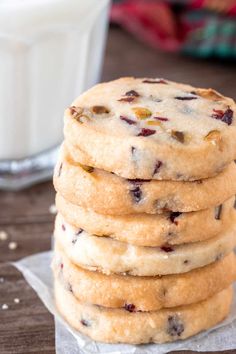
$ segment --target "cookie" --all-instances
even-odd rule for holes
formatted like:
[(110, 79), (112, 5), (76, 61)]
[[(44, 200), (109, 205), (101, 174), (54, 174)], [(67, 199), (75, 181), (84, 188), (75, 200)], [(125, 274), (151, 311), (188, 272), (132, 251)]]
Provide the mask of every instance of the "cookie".
[(87, 232), (99, 236), (108, 236), (119, 241), (125, 242), (139, 246), (152, 246), (150, 247), (161, 246), (166, 243), (173, 245), (192, 242), (201, 241), (211, 238), (222, 232), (230, 226), (236, 220), (235, 197), (232, 197), (220, 206), (195, 212), (185, 213), (166, 212), (162, 214), (135, 214), (119, 216), (105, 215), (99, 214), (90, 209), (85, 209), (66, 200), (58, 193), (56, 197), (56, 207), (59, 212), (69, 224), (74, 225), (77, 229), (81, 228)]
[(234, 162), (229, 165), (220, 173), (214, 177), (195, 182), (171, 181), (160, 181), (126, 180), (114, 174), (98, 169), (94, 169), (74, 162), (68, 154), (64, 145), (61, 151), (59, 160), (54, 173), (54, 185), (56, 190), (66, 199), (73, 203), (85, 208), (90, 208), (98, 213), (112, 215), (117, 215), (137, 213), (160, 213), (164, 211), (184, 212), (188, 212), (206, 209), (221, 204), (226, 200), (236, 194), (236, 165)]
[(148, 312), (130, 312), (123, 309), (111, 309), (99, 306), (85, 304), (78, 301), (69, 290), (56, 280), (55, 283), (55, 300), (59, 311), (68, 323), (70, 325), (82, 333), (92, 338), (93, 340), (110, 343), (126, 343), (135, 344), (148, 343), (152, 342), (157, 343), (169, 342), (187, 338), (209, 328), (214, 326), (225, 318), (229, 312), (233, 293), (232, 286), (201, 302), (195, 304), (156, 311)]
[(98, 270), (106, 274), (117, 273), (127, 274), (141, 276), (150, 276), (182, 273), (210, 264), (228, 254), (232, 251), (236, 244), (235, 232), (236, 227), (235, 225), (221, 234), (209, 240), (176, 246), (171, 246), (167, 244), (160, 247), (148, 247), (136, 246), (118, 241), (112, 239), (108, 237), (98, 237), (87, 233), (80, 229), (75, 228), (64, 221), (61, 215), (58, 214), (55, 225), (55, 237), (56, 241), (71, 261), (75, 264), (84, 268), (92, 270)]
[(66, 286), (80, 302), (97, 305), (110, 308), (124, 308), (131, 312), (144, 311), (156, 311), (162, 308), (169, 308), (178, 306), (187, 305), (204, 300), (229, 286), (236, 278), (236, 256), (232, 253), (222, 259), (207, 266), (183, 274), (162, 276), (163, 277), (137, 277), (126, 275), (105, 275), (99, 272), (93, 272), (74, 265), (66, 256), (63, 251), (58, 248), (56, 251), (53, 262), (53, 268), (55, 277), (61, 281), (63, 281)]
[(236, 139), (235, 104), (233, 100), (225, 97), (211, 89), (200, 89), (165, 80), (153, 79), (136, 79), (131, 77), (97, 85), (79, 97), (65, 113), (65, 124), (64, 133), (71, 154), (74, 160), (87, 165), (113, 172), (125, 178), (132, 179), (195, 180), (214, 176), (224, 169), (227, 164), (236, 159)]

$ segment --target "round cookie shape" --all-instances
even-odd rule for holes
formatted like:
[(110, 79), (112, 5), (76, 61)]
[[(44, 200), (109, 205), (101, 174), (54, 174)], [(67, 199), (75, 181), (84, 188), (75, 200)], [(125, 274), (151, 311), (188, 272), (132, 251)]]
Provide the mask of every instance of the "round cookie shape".
[(188, 212), (206, 209), (221, 204), (226, 200), (236, 194), (236, 164), (233, 162), (215, 177), (193, 182), (175, 181), (162, 181), (126, 180), (114, 174), (99, 169), (95, 169), (74, 162), (69, 155), (64, 145), (63, 145), (58, 163), (55, 169), (54, 178), (54, 184), (56, 191), (60, 193), (63, 197), (73, 203), (85, 208), (90, 208), (98, 213), (112, 215), (117, 215), (139, 213), (148, 213), (152, 214), (161, 213), (165, 211), (184, 212)]
[(63, 249), (68, 258), (76, 265), (89, 270), (97, 270), (109, 275), (113, 273), (120, 274), (127, 274), (137, 276), (151, 276), (173, 274), (184, 273), (189, 271), (212, 263), (230, 253), (236, 245), (235, 232), (235, 225), (221, 234), (209, 240), (176, 246), (165, 245), (161, 247), (147, 247), (137, 246), (117, 241), (107, 237), (99, 237), (88, 234), (82, 230), (74, 228), (64, 221), (59, 213), (56, 219), (54, 236), (59, 247)]
[(79, 302), (68, 289), (64, 288), (62, 284), (56, 280), (55, 283), (55, 300), (59, 311), (68, 323), (77, 330), (97, 341), (111, 343), (127, 343), (131, 344), (152, 343), (150, 342), (159, 343), (170, 342), (181, 339), (187, 338), (214, 326), (225, 318), (229, 312), (233, 293), (232, 286), (201, 302), (191, 305), (150, 312), (141, 312), (131, 313), (122, 309), (110, 309), (99, 306), (89, 305)]
[(222, 259), (207, 266), (183, 274), (162, 276), (163, 277), (137, 277), (126, 275), (106, 275), (99, 272), (89, 271), (74, 265), (66, 256), (63, 251), (57, 247), (53, 262), (53, 268), (55, 277), (61, 281), (73, 294), (78, 301), (110, 308), (123, 308), (130, 312), (149, 311), (156, 311), (160, 309), (192, 304), (206, 299), (229, 286), (236, 280), (236, 256), (232, 253)]
[(211, 89), (200, 89), (187, 85), (180, 84), (165, 80), (159, 80), (137, 79), (129, 77), (98, 85), (89, 90), (74, 101), (71, 107), (66, 110), (64, 134), (71, 154), (74, 160), (87, 165), (113, 172), (125, 178), (134, 179), (196, 180), (211, 177), (217, 174), (228, 164), (236, 158), (236, 121), (235, 104), (233, 100), (225, 97)]
[(167, 212), (160, 214), (140, 214), (122, 215), (107, 215), (99, 214), (91, 209), (85, 209), (70, 202), (57, 193), (56, 198), (56, 206), (58, 211), (69, 224), (73, 225), (78, 229), (80, 228), (91, 234), (98, 236), (107, 236), (122, 242), (126, 242), (138, 246), (148, 246), (152, 247), (161, 246), (167, 243), (171, 245), (201, 241), (212, 238), (226, 229), (236, 220), (235, 197), (231, 198), (219, 206), (195, 212), (184, 213), (172, 212)]

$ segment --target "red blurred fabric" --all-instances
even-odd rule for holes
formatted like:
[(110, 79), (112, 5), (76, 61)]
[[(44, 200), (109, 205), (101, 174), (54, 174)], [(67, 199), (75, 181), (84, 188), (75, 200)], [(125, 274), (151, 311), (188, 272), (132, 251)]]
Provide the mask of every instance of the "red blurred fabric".
[(144, 1), (146, 0), (129, 0), (122, 3), (116, 4), (113, 5), (111, 13), (111, 20), (120, 24), (140, 38), (151, 45), (161, 47), (167, 50), (178, 50), (181, 44), (181, 40), (183, 36), (183, 32), (180, 25), (179, 27), (169, 5), (164, 2), (158, 2), (154, 0)]
[[(192, 0), (186, 1), (182, 0), (124, 0), (120, 2), (113, 4), (111, 12), (111, 21), (119, 24), (131, 32), (140, 39), (153, 47), (157, 47), (169, 51), (178, 51), (189, 45), (188, 41), (196, 35), (197, 38), (200, 29), (205, 32), (215, 15), (221, 29), (227, 21), (236, 21), (236, 0)], [(236, 38), (236, 31), (231, 34), (232, 39), (227, 37), (220, 40), (225, 41), (231, 41), (235, 42)], [(176, 11), (176, 4), (179, 4), (179, 11)], [(195, 44), (193, 41), (192, 45), (194, 48)], [(196, 16), (193, 15), (197, 12)], [(217, 44), (217, 39), (215, 41)]]

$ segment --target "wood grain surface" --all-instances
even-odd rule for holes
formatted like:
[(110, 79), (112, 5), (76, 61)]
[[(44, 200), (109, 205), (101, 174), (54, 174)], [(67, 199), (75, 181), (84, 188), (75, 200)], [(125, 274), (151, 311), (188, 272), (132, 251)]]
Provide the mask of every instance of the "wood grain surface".
[[(53, 203), (55, 194), (51, 182), (47, 182), (17, 193), (7, 192), (0, 192), (0, 230), (6, 231), (9, 237), (6, 241), (0, 241), (0, 354), (55, 353), (54, 325), (53, 318), (17, 270), (8, 263), (31, 254), (48, 250), (50, 246), (54, 215), (49, 213), (49, 208)], [(227, 95), (236, 97), (236, 79), (234, 64), (204, 61), (156, 51), (137, 41), (119, 28), (111, 28), (109, 33), (102, 79), (108, 80), (122, 76), (165, 77), (169, 79), (190, 83), (194, 85), (206, 87), (213, 87)], [(16, 242), (18, 247), (14, 250), (9, 250), (9, 242)], [(9, 308), (5, 310), (1, 310), (2, 304), (8, 304)], [(20, 299), (20, 303), (13, 302), (16, 298)]]

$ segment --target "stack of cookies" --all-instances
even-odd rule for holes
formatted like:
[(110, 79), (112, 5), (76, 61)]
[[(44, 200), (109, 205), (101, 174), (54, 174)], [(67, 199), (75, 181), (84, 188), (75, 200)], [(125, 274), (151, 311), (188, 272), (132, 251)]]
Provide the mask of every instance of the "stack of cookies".
[(161, 343), (183, 339), (214, 326), (225, 318), (229, 312), (233, 293), (232, 284), (236, 277), (236, 260), (233, 251), (236, 244), (236, 205), (235, 201), (236, 187), (236, 131), (235, 102), (211, 89), (199, 89), (161, 79), (145, 79), (123, 78), (112, 82), (97, 85), (79, 97), (65, 113), (65, 139), (55, 171), (54, 182), (57, 193), (56, 204), (58, 211), (55, 227), (55, 253), (53, 265), (55, 280), (55, 298), (59, 310), (68, 323), (94, 340), (111, 343)]

